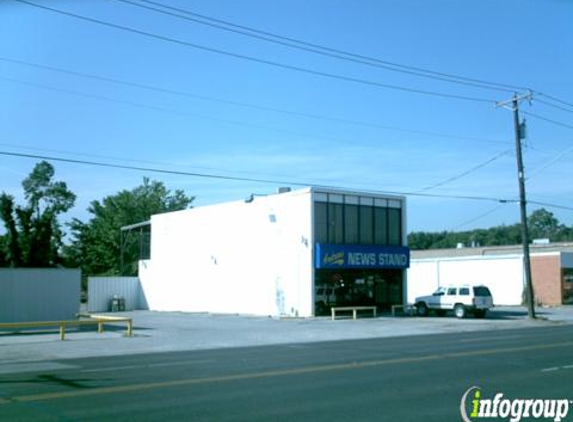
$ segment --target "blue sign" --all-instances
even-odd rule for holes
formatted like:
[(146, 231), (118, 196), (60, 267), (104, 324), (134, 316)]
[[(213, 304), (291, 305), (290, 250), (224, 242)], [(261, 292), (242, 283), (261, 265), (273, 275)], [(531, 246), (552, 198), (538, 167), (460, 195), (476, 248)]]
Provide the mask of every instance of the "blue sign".
[(315, 269), (405, 269), (409, 267), (410, 259), (410, 249), (402, 246), (377, 246), (355, 245), (345, 245), (323, 244), (317, 243), (315, 250)]

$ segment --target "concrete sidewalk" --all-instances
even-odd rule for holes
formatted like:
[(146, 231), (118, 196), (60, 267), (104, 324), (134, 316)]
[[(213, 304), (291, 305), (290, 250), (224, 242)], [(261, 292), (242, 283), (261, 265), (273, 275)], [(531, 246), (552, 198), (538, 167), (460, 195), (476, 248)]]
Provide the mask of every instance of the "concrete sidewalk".
[(134, 318), (134, 337), (125, 337), (125, 324), (119, 324), (115, 327), (106, 326), (106, 333), (99, 334), (92, 328), (67, 333), (65, 341), (61, 341), (56, 331), (46, 333), (0, 334), (0, 373), (24, 362), (36, 362), (97, 356), (126, 355), (163, 352), (223, 348), (374, 338), (507, 329), (573, 324), (573, 307), (541, 308), (537, 310), (539, 320), (528, 320), (525, 308), (517, 307), (500, 307), (492, 311), (486, 319), (467, 318), (462, 320), (451, 317), (401, 317), (383, 316), (376, 318), (365, 317), (357, 320), (344, 319), (333, 321), (326, 317), (303, 319), (277, 319), (265, 317), (139, 311), (119, 313), (115, 315)]

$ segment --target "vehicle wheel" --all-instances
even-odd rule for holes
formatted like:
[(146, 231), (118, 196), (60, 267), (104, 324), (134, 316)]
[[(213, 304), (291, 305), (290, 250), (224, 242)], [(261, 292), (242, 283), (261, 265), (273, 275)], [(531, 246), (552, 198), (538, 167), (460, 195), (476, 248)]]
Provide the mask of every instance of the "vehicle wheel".
[(447, 311), (442, 309), (440, 310), (436, 310), (436, 315), (440, 317), (444, 317), (446, 315)]
[(464, 318), (466, 315), (466, 308), (463, 306), (465, 305), (457, 304), (454, 308), (454, 313), (457, 318)]
[(428, 315), (428, 309), (425, 303), (421, 302), (423, 303), (418, 303), (416, 306), (417, 311), (417, 315), (420, 316), (424, 317)]
[(486, 316), (487, 310), (483, 309), (484, 310), (476, 310), (474, 313), (476, 318), (484, 318)]

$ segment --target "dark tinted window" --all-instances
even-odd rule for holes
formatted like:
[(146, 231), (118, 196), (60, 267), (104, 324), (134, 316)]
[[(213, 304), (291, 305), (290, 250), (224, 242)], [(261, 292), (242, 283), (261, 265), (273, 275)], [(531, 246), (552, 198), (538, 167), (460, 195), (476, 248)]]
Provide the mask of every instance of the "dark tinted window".
[(447, 292), (447, 295), (456, 295), (457, 289), (455, 288), (449, 288)]
[(348, 204), (344, 206), (345, 213), (344, 218), (344, 242), (348, 244), (357, 244), (359, 241), (359, 209), (358, 205)]
[(374, 210), (374, 218), (375, 244), (382, 245), (388, 244), (388, 235), (387, 208), (382, 208), (376, 207)]
[(468, 296), (470, 293), (469, 288), (460, 288), (459, 294), (464, 296)]
[(374, 218), (374, 209), (372, 206), (368, 206), (362, 205), (360, 208), (360, 244), (372, 244), (374, 241), (374, 230), (373, 226)]
[(491, 294), (488, 288), (484, 286), (473, 287), (474, 295), (475, 296), (480, 296), (482, 297), (487, 296), (491, 296)]
[(316, 242), (321, 243), (339, 244), (388, 245), (398, 246), (402, 244), (402, 212), (400, 201), (390, 201), (383, 199), (334, 194), (324, 194), (314, 203), (314, 231)]
[(343, 206), (342, 204), (330, 203), (328, 206), (328, 242), (335, 244), (340, 244), (344, 243)]
[(316, 241), (319, 243), (328, 243), (328, 231), (327, 208), (327, 203), (316, 202), (315, 205), (315, 231)]
[(393, 245), (401, 245), (402, 241), (401, 222), (401, 210), (397, 209), (390, 208), (388, 211), (388, 244)]

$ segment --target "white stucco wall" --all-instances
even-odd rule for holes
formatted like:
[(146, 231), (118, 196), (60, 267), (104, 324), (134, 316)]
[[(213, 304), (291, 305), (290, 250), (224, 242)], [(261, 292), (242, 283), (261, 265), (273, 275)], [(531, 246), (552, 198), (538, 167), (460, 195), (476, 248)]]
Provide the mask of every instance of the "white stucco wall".
[(408, 302), (413, 304), (415, 297), (430, 294), (440, 286), (454, 284), (482, 284), (488, 286), (492, 293), (495, 305), (518, 305), (522, 304), (523, 282), (523, 264), (521, 256), (516, 255), (500, 256), (476, 256), (460, 258), (412, 259), (408, 277)]
[(241, 201), (152, 216), (151, 259), (140, 263), (140, 278), (144, 295), (150, 309), (170, 311), (237, 313), (264, 315), (291, 315), (312, 316), (312, 259), (311, 190), (304, 190), (256, 198), (250, 204)]

